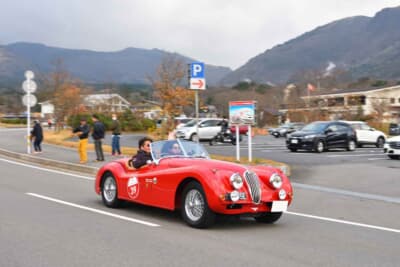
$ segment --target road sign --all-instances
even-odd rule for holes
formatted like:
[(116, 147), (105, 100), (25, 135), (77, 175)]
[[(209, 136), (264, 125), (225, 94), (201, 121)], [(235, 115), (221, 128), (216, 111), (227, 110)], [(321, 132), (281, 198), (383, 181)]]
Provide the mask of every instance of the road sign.
[(32, 107), (36, 105), (37, 101), (37, 99), (35, 95), (29, 94), (30, 95), (26, 94), (25, 94), (22, 99), (23, 104), (26, 106)]
[(25, 80), (22, 85), (23, 90), (28, 93), (28, 92), (30, 93), (34, 93), (36, 91), (37, 87), (37, 85), (35, 81), (33, 80), (27, 79), (29, 80)]
[(25, 78), (29, 80), (34, 78), (34, 73), (30, 70), (26, 70), (24, 74)]
[(190, 78), (190, 89), (201, 90), (205, 90), (206, 88), (206, 82), (204, 78)]
[(204, 67), (204, 63), (200, 62), (190, 63), (190, 78), (205, 78), (205, 74), (204, 72), (205, 68)]

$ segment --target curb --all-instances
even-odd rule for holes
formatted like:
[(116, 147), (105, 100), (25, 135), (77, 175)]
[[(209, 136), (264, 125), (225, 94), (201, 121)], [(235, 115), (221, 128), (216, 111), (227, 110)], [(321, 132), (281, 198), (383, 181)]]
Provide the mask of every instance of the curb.
[(3, 149), (0, 148), (0, 154), (9, 157), (22, 160), (22, 161), (40, 164), (56, 168), (65, 169), (92, 175), (96, 175), (98, 168), (94, 167), (86, 166), (81, 165), (72, 163), (68, 163), (60, 161), (43, 158), (38, 157), (25, 154), (18, 153)]

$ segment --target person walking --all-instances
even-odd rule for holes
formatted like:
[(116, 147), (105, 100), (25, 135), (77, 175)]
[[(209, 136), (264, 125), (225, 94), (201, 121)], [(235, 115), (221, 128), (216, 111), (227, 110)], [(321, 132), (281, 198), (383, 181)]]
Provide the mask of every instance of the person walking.
[(115, 156), (116, 154), (121, 155), (120, 144), (121, 127), (116, 114), (112, 114), (112, 122), (111, 126), (112, 136), (112, 156)]
[(73, 135), (79, 137), (79, 141), (78, 150), (80, 159), (80, 163), (83, 164), (87, 163), (87, 150), (88, 138), (90, 130), (90, 129), (85, 118), (81, 118), (80, 123), (80, 125), (73, 130)]
[(104, 139), (105, 135), (105, 128), (104, 124), (100, 121), (98, 116), (95, 114), (91, 116), (94, 123), (93, 126), (92, 137), (94, 141), (95, 148), (97, 159), (96, 157), (96, 161), (104, 161), (104, 155), (102, 147), (102, 139)]
[(43, 140), (43, 130), (41, 126), (39, 121), (36, 120), (35, 119), (33, 128), (31, 132), (31, 136), (34, 140), (34, 144), (33, 142), (34, 148), (34, 153), (42, 153), (41, 144)]

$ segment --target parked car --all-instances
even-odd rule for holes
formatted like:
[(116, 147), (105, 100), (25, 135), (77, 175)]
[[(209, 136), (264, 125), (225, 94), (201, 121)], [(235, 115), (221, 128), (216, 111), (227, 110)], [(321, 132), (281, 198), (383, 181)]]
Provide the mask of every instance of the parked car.
[(194, 119), (192, 118), (186, 118), (179, 117), (175, 118), (175, 125), (176, 125), (175, 129), (179, 129), (183, 127), (186, 123)]
[[(107, 207), (114, 208), (119, 207), (122, 201), (133, 202), (170, 210), (179, 210), (184, 221), (190, 226), (198, 228), (204, 228), (212, 225), (219, 214), (230, 215), (244, 215), (253, 217), (259, 223), (273, 223), (280, 218), (292, 201), (293, 193), (290, 181), (280, 169), (268, 166), (250, 166), (210, 159), (209, 155), (200, 143), (177, 139), (159, 141), (151, 143), (151, 152), (154, 162), (137, 169), (127, 167), (127, 159), (120, 159), (107, 163), (99, 169), (95, 181), (95, 192), (101, 196), (103, 202)], [(177, 155), (168, 154), (164, 148), (171, 147), (171, 142), (176, 142), (183, 154)]]
[[(242, 135), (247, 135), (248, 131), (248, 125), (240, 125), (238, 126), (239, 128), (239, 134)], [(230, 127), (230, 131), (234, 134), (236, 134), (236, 127), (235, 125), (231, 125)]]
[(400, 125), (395, 123), (390, 123), (389, 128), (389, 135), (394, 136), (400, 135)]
[(387, 139), (384, 145), (384, 152), (389, 158), (394, 159), (400, 159), (400, 136), (396, 136)]
[(362, 147), (364, 145), (374, 145), (379, 148), (383, 147), (386, 139), (386, 135), (381, 131), (375, 129), (369, 126), (369, 125), (362, 121), (342, 121), (348, 124), (356, 131), (357, 141), (357, 145), (358, 147)]
[(198, 122), (194, 119), (188, 122), (183, 126), (176, 131), (176, 137), (184, 139), (193, 141), (204, 140), (210, 140), (216, 136), (221, 130), (221, 126), (220, 124), (222, 120), (221, 118), (201, 118)]
[(277, 138), (280, 137), (286, 137), (286, 135), (301, 129), (306, 124), (298, 122), (297, 122), (294, 122), (290, 123), (286, 123), (282, 125), (277, 128), (273, 128), (269, 129), (269, 133), (275, 137)]
[(287, 147), (290, 151), (294, 152), (301, 149), (318, 152), (318, 154), (331, 148), (344, 148), (350, 151), (355, 150), (357, 140), (355, 130), (345, 123), (337, 121), (316, 121), (305, 126), (300, 130), (288, 135), (286, 141)]

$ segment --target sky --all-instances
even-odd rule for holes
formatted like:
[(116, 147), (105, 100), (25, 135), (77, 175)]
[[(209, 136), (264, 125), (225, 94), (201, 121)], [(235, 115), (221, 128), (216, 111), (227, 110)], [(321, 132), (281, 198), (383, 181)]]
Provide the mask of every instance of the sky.
[(75, 49), (85, 49), (99, 51), (117, 51), (129, 47), (149, 49), (155, 48), (178, 53), (208, 64), (238, 68), (255, 56), (317, 27), (342, 18), (361, 15), (371, 17), (382, 8), (400, 6), (400, 0), (232, 0), (203, 0), (199, 1), (187, 0), (0, 0), (0, 46), (20, 41), (40, 43), (52, 46)]

